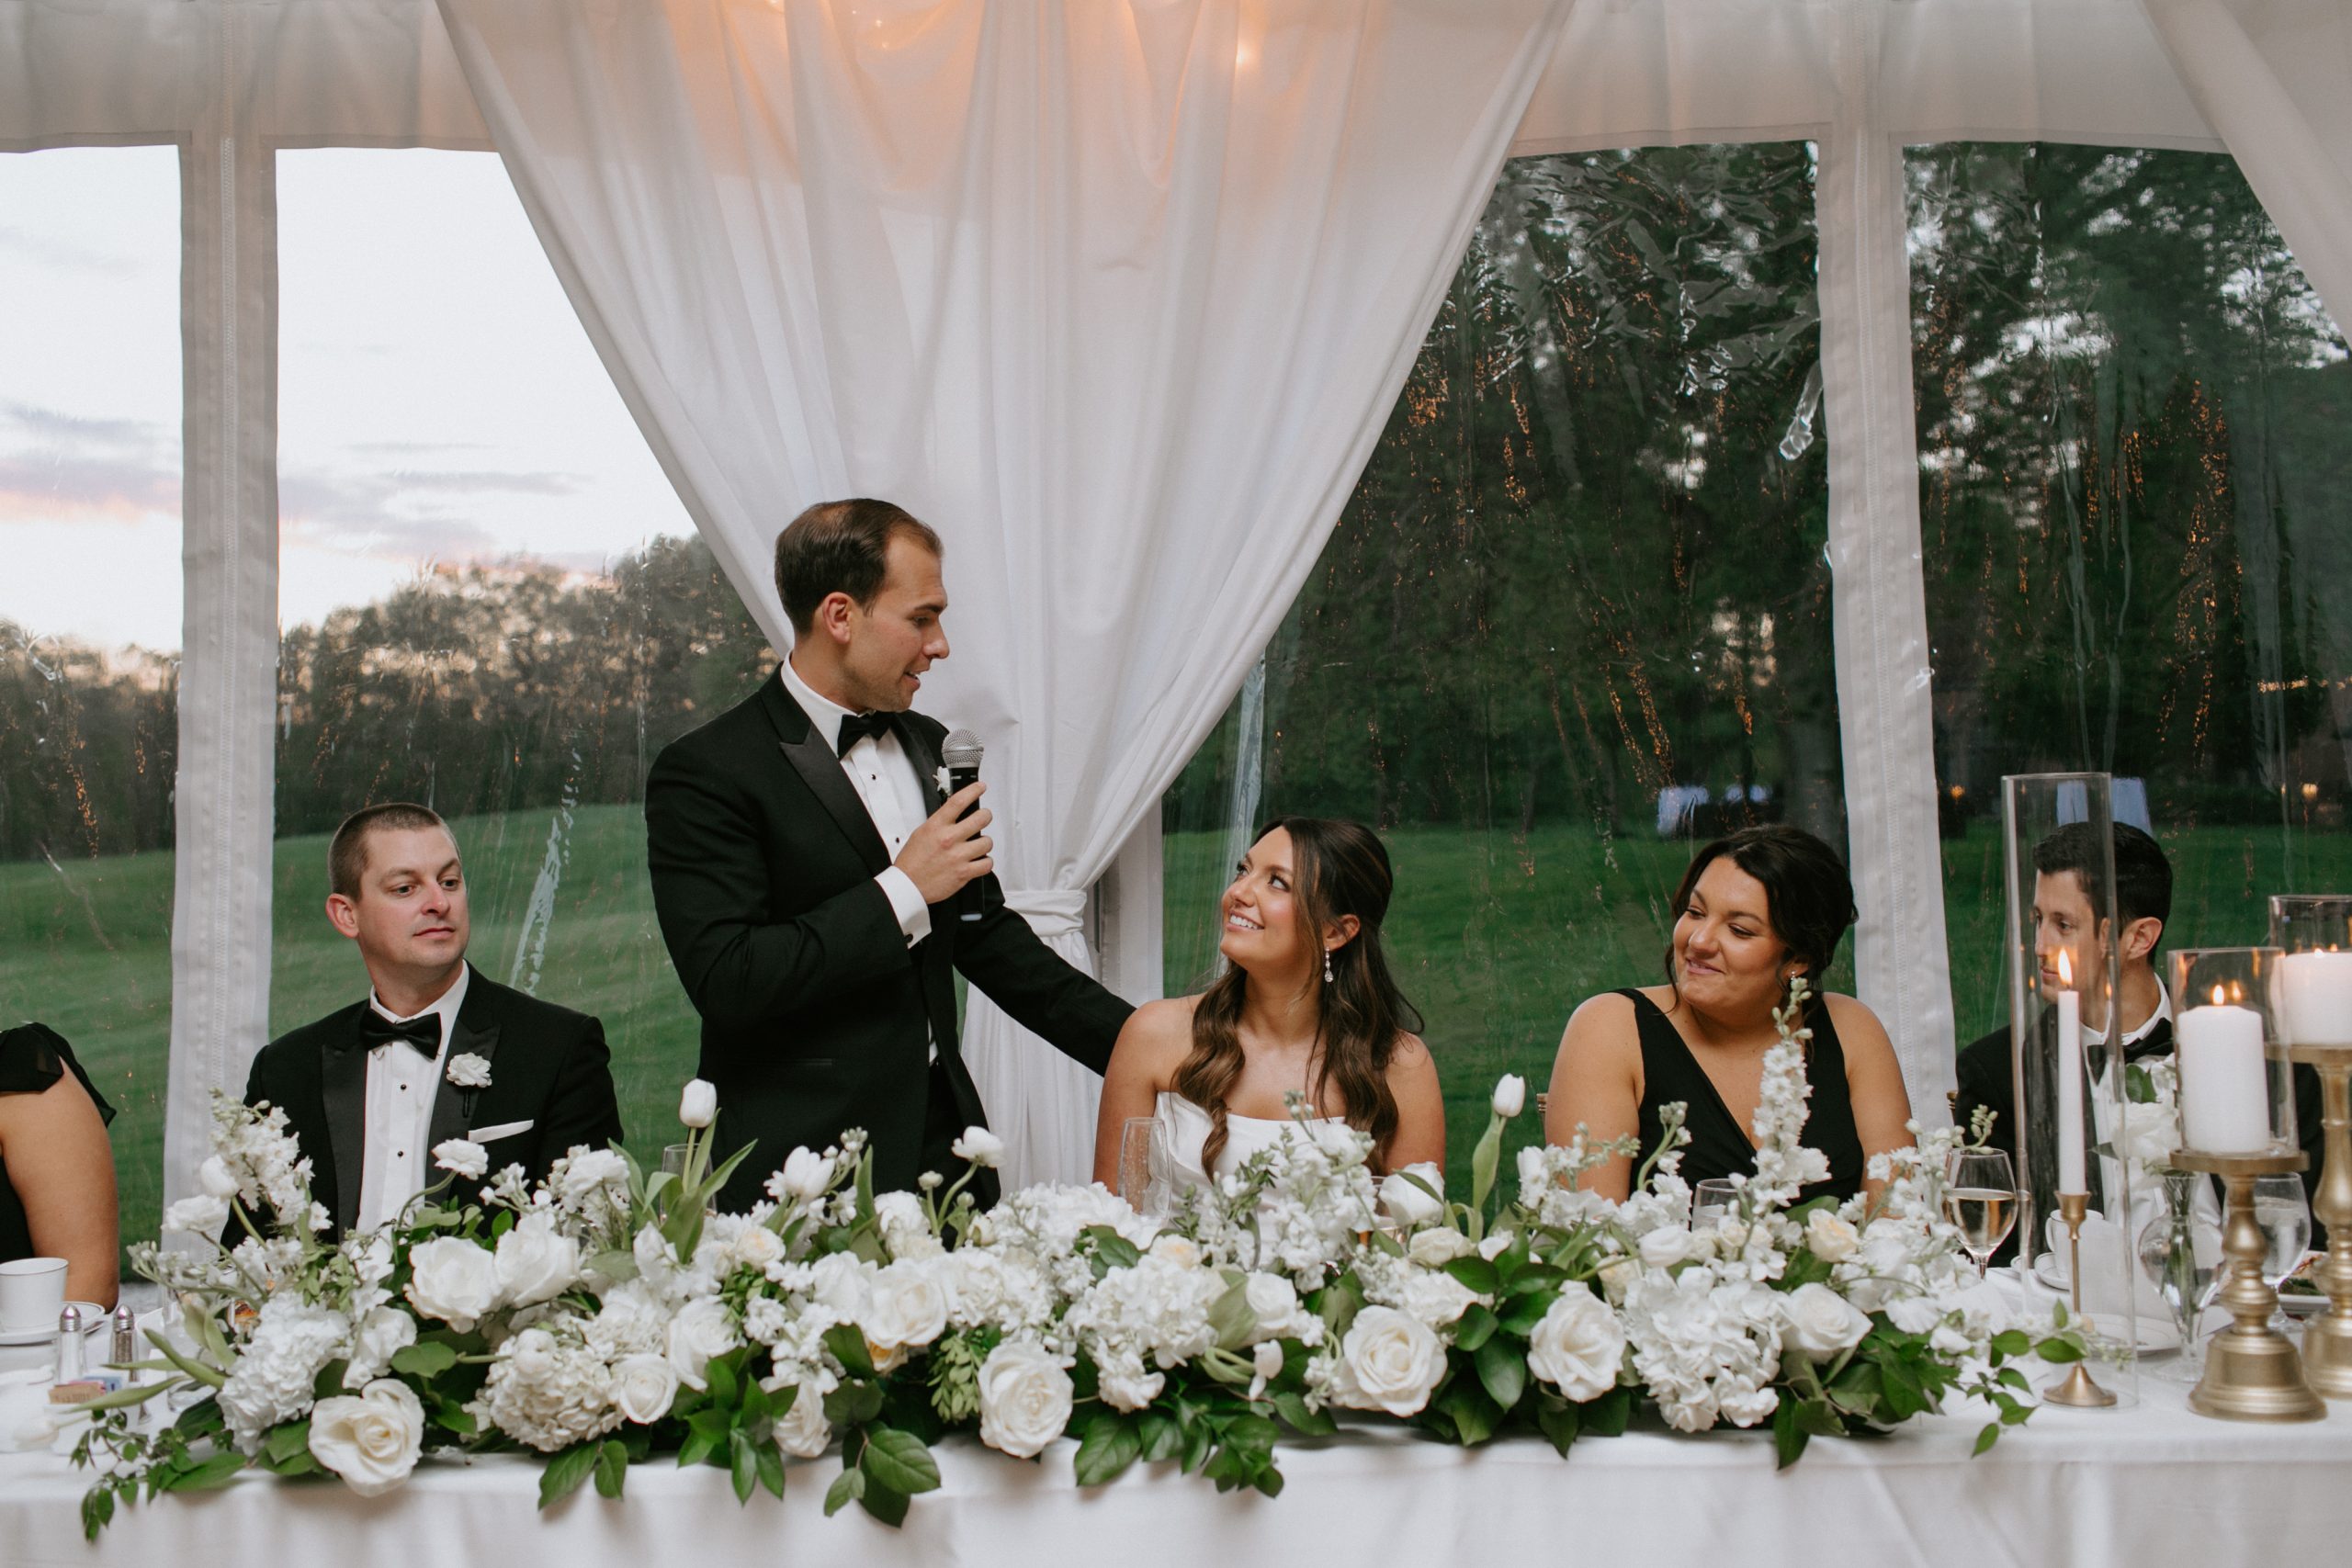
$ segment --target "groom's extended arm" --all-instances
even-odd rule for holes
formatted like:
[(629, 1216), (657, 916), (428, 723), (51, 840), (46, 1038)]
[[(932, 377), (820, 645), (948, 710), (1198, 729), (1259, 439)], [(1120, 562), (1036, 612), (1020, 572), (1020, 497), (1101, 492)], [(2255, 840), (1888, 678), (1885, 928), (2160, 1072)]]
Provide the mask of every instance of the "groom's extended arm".
[(748, 792), (710, 761), (673, 745), (659, 757), (647, 782), (648, 863), (659, 922), (679, 977), (702, 1018), (724, 1025), (741, 1025), (785, 1016), (840, 991), (909, 968), (907, 942), (881, 885), (865, 879), (787, 919), (775, 915), (757, 812)]
[[(1023, 917), (1004, 906), (995, 877), (986, 878), (993, 906), (981, 921), (958, 926), (955, 964), (967, 978), (1023, 1027), (1042, 1037), (1080, 1064), (1099, 1074), (1105, 1070), (1120, 1032), (1136, 1009), (1058, 956), (1039, 939)], [(952, 913), (934, 912), (935, 926), (954, 919)]]

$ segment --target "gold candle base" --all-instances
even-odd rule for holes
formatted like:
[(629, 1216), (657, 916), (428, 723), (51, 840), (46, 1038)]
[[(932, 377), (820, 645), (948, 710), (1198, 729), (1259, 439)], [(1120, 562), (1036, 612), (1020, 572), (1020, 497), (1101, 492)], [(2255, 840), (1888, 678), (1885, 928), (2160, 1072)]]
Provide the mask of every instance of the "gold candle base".
[(2203, 1376), (2188, 1399), (2191, 1410), (2214, 1418), (2279, 1423), (2316, 1420), (2327, 1414), (2325, 1404), (2305, 1381), (2301, 1358), (2293, 1345), (2269, 1326), (2278, 1297), (2261, 1274), (2268, 1246), (2253, 1212), (2253, 1185), (2256, 1176), (2296, 1173), (2307, 1163), (2302, 1154), (2226, 1156), (2182, 1148), (2170, 1156), (2174, 1167), (2221, 1176), (2225, 1189), (2223, 1287), (2216, 1299), (2235, 1320), (2208, 1344)]
[[(2078, 1361), (2063, 1380), (2041, 1393), (2045, 1403), (2081, 1408), (2103, 1408), (2116, 1405), (2118, 1396), (2097, 1382), (2085, 1363)], [(2059, 1212), (2069, 1232), (2069, 1277), (2073, 1324), (2086, 1327), (2081, 1305), (2079, 1231), (2087, 1215), (2087, 1193), (2058, 1194)]]
[(2337, 1398), (2352, 1397), (2352, 1046), (2297, 1046), (2289, 1049), (2291, 1060), (2314, 1067), (2322, 1084), (2324, 1144), (2322, 1179), (2314, 1196), (2313, 1212), (2330, 1238), (2326, 1258), (2317, 1270), (2317, 1281), (2330, 1301), (2329, 1309), (2305, 1326), (2301, 1359), (2306, 1381), (2318, 1393)]

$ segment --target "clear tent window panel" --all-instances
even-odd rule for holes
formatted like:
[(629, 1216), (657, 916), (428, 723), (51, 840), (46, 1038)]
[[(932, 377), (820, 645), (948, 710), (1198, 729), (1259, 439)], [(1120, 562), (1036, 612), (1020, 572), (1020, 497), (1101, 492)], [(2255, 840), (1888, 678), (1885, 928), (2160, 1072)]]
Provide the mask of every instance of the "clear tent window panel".
[(181, 610), (180, 162), (175, 147), (106, 147), (0, 153), (0, 1028), (40, 1020), (62, 1034), (117, 1114), (110, 1126), (125, 1241), (154, 1234), (160, 1213), (164, 1099), (169, 1053), (174, 817)]
[(658, 1148), (697, 1057), (698, 1025), (656, 927), (645, 863), (641, 786), (652, 758), (666, 742), (746, 694), (773, 669), (773, 655), (674, 497), (587, 342), (494, 155), (463, 152), (331, 149), (280, 153), (281, 632), (272, 1029), (281, 1032), (368, 994), (359, 958), (323, 918), (329, 835), (346, 814), (368, 803), (413, 799), (449, 820), (466, 866), (472, 928), (469, 959), (484, 976), (602, 1019), (631, 1144)]
[(2114, 774), (2116, 818), (2152, 830), (2175, 872), (2165, 948), (2264, 941), (2268, 894), (2352, 886), (2352, 836), (2345, 833), (2347, 743), (2352, 738), (2352, 467), (2342, 435), (2352, 417), (2352, 367), (2344, 344), (2232, 159), (2222, 154), (2062, 145), (1954, 143), (1911, 149), (1906, 169), (1924, 549), (1954, 1002), (1962, 1043), (2006, 1021), (2000, 941), (1999, 779), (2015, 773), (2086, 770)]
[[(1446, 1093), (1452, 1178), (1461, 1186), (1496, 1077), (1514, 1071), (1542, 1088), (1569, 1012), (1593, 993), (1661, 980), (1671, 895), (1697, 843), (1751, 821), (1789, 820), (1846, 851), (1826, 543), (1826, 447), (1821, 428), (1814, 150), (1801, 142), (1536, 156), (1508, 164), (1386, 430), (1309, 581), (1232, 710), (1163, 803), (1167, 983), (1171, 995), (1199, 988), (1216, 965), (1216, 899), (1250, 826), (1278, 813), (1358, 818), (1383, 832), (1397, 877), (1385, 933), (1404, 989), (1423, 1013)], [(1852, 989), (1849, 943), (1829, 983)]]

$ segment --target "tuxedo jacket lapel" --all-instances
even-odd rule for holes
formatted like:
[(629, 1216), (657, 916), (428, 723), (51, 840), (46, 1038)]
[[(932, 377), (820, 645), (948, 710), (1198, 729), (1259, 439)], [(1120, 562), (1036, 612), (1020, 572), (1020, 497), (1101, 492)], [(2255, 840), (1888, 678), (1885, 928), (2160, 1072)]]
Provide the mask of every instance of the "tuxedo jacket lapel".
[(940, 786), (942, 761), (926, 731), (916, 724), (902, 721), (899, 728), (899, 739), (918, 776), (926, 816), (936, 813), (944, 803), (944, 795)]
[(890, 864), (889, 855), (867, 811), (835, 754), (783, 685), (780, 676), (773, 676), (762, 691), (763, 705), (776, 730), (782, 753), (874, 874), (877, 874)]
[(430, 1162), (430, 1150), (446, 1141), (468, 1138), (476, 1120), (475, 1110), (483, 1088), (462, 1088), (450, 1081), (446, 1066), (461, 1054), (470, 1054), (493, 1064), (501, 1032), (478, 970), (469, 978), (467, 996), (453, 1026), (443, 1059), (444, 1070), (437, 1087), (427, 1141), (427, 1186), (439, 1179)]
[(339, 1233), (348, 1234), (356, 1226), (364, 1168), (365, 1109), (368, 1053), (359, 1043), (359, 1022), (368, 1004), (362, 1002), (340, 1029), (321, 1043), (321, 1092), (335, 1191), (335, 1220)]

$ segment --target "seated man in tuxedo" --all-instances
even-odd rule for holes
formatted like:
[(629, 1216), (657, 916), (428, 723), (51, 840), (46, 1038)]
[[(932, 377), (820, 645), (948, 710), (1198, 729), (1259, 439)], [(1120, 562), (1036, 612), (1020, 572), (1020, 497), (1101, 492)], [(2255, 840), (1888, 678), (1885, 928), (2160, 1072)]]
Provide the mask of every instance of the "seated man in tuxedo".
[[(491, 1173), (517, 1163), (536, 1180), (573, 1146), (605, 1147), (623, 1134), (599, 1021), (519, 993), (474, 971), (465, 959), (469, 933), (467, 891), (457, 845), (442, 819), (423, 806), (397, 803), (370, 807), (346, 818), (331, 840), (327, 917), (337, 931), (356, 943), (371, 985), (370, 996), (270, 1042), (253, 1062), (245, 1100), (281, 1106), (312, 1166), (312, 1196), (334, 1219), (333, 1235), (387, 1224), (413, 1198), (448, 1175), (434, 1166), (432, 1150), (448, 1140), (468, 1140), (484, 1146)], [(459, 1201), (479, 1191), (479, 1182), (459, 1176), (451, 1190)]]
[[(923, 672), (947, 654), (941, 540), (932, 529), (888, 502), (855, 500), (813, 505), (782, 531), (775, 547), (776, 588), (797, 637), (788, 659), (754, 695), (663, 749), (650, 773), (645, 807), (652, 890), (663, 938), (702, 1023), (700, 1074), (719, 1090), (716, 1151), (756, 1145), (721, 1196), (725, 1209), (747, 1209), (794, 1146), (823, 1147), (853, 1126), (869, 1134), (877, 1188), (910, 1190), (926, 1169), (952, 1178), (963, 1168), (949, 1146), (967, 1125), (985, 1125), (985, 1112), (960, 1050), (954, 978), (957, 970), (1026, 1028), (1099, 1074), (1132, 1008), (1049, 950), (997, 890), (978, 784), (943, 796), (940, 724), (910, 709)], [(971, 1190), (985, 1208), (997, 1193), (994, 1172), (979, 1171)]]

